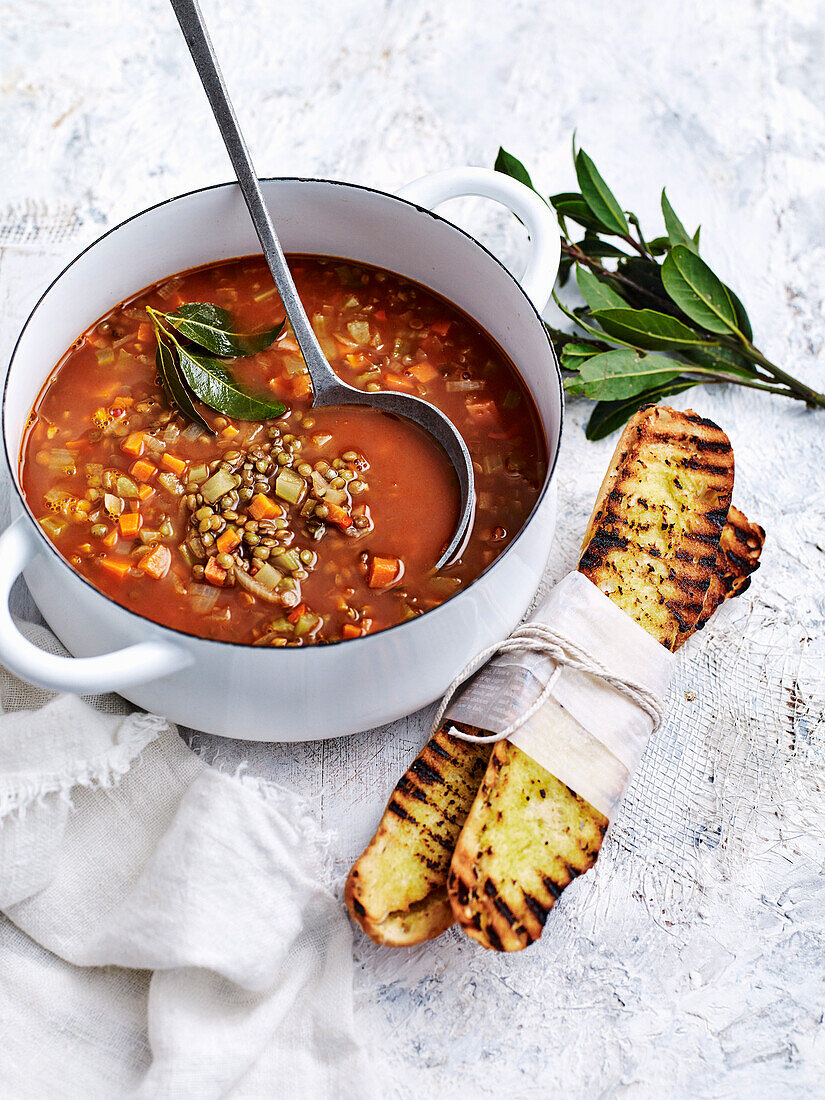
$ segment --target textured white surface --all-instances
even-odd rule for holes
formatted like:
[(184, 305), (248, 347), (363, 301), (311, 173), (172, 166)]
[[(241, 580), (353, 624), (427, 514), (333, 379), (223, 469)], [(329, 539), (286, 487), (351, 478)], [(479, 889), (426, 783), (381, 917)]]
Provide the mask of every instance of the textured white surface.
[[(411, 952), (394, 953), (359, 938), (357, 1008), (391, 1095), (539, 1096), (560, 1088), (575, 1096), (820, 1096), (825, 1057), (823, 690), (825, 667), (825, 414), (740, 391), (698, 391), (683, 400), (718, 420), (732, 437), (737, 459), (736, 501), (769, 530), (763, 565), (746, 597), (724, 609), (681, 656), (671, 696), (672, 716), (654, 738), (596, 869), (564, 894), (539, 945), (519, 957), (493, 957), (453, 933)], [(422, 172), (461, 163), (491, 164), (499, 141), (526, 161), (536, 181), (552, 192), (572, 185), (569, 142), (573, 127), (624, 203), (655, 225), (662, 183), (686, 225), (703, 222), (703, 252), (748, 305), (760, 345), (769, 356), (823, 388), (825, 225), (825, 6), (816, 0), (642, 0), (627, 6), (606, 0), (401, 2), (293, 5), (205, 0), (205, 9), (261, 173), (336, 176), (392, 190)], [(53, 0), (7, 0), (2, 21), (0, 109), (5, 217), (0, 225), (0, 304), (4, 355), (36, 295), (66, 260), (109, 224), (164, 196), (229, 177), (222, 149), (164, 0), (65, 6)], [(325, 825), (336, 830), (340, 873), (369, 836), (391, 786), (425, 736), (427, 715), (339, 742), (270, 748), (195, 738), (208, 754), (308, 793)], [(581, 430), (588, 409), (572, 405), (559, 469), (560, 523), (549, 572), (555, 579), (568, 570), (614, 441), (586, 444)], [(517, 268), (523, 249), (518, 227), (497, 210), (465, 202), (459, 216)]]

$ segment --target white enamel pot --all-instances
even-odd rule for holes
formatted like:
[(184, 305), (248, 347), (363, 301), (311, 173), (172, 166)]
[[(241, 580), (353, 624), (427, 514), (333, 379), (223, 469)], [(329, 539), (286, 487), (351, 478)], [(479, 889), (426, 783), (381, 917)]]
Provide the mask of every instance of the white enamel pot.
[[(3, 401), (3, 435), (18, 516), (0, 539), (0, 661), (24, 680), (52, 689), (77, 693), (115, 691), (144, 708), (186, 725), (223, 736), (268, 741), (299, 741), (343, 735), (391, 721), (436, 699), (475, 653), (506, 636), (521, 618), (536, 588), (547, 556), (555, 522), (555, 495), (550, 484), (562, 430), (563, 402), (558, 364), (539, 315), (550, 294), (559, 262), (559, 235), (553, 214), (537, 195), (510, 178), (477, 167), (447, 171), (417, 180), (396, 196), (352, 185), (321, 180), (271, 179), (262, 186), (286, 252), (333, 255), (377, 265), (417, 281), (446, 297), (478, 321), (512, 359), (533, 395), (546, 436), (550, 458), (547, 479), (530, 519), (506, 551), (467, 589), (424, 616), (374, 635), (330, 645), (302, 648), (259, 648), (198, 638), (149, 622), (101, 594), (60, 556), (29, 511), (20, 491), (18, 460), (26, 418), (48, 374), (77, 335), (124, 298), (173, 273), (206, 263), (260, 251), (237, 185), (225, 184), (180, 196), (138, 214), (100, 238), (69, 265), (39, 300), (21, 333), (8, 368)], [(528, 228), (532, 251), (520, 284), (480, 243), (429, 209), (455, 196), (486, 196), (511, 208)], [(18, 631), (8, 611), (9, 590), (20, 571), (45, 619), (72, 656), (54, 656), (32, 645)]]

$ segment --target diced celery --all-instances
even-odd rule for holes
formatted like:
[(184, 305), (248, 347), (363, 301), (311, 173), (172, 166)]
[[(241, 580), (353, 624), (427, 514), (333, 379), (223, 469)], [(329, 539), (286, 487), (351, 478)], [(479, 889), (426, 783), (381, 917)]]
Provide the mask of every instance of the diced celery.
[(509, 390), (505, 396), (502, 404), (505, 409), (515, 409), (521, 404), (521, 394), (516, 390)]
[(121, 474), (117, 479), (116, 486), (116, 491), (119, 496), (131, 499), (139, 499), (138, 485), (131, 478)]
[(369, 342), (370, 336), (370, 331), (369, 324), (364, 321), (356, 321), (347, 323), (347, 329), (354, 340), (359, 344), (365, 344)]
[(325, 316), (321, 313), (315, 313), (312, 318), (312, 326), (317, 337), (327, 336), (326, 321)]
[(482, 468), (485, 474), (493, 474), (503, 469), (503, 463), (502, 456), (497, 452), (493, 452), (484, 455), (482, 459)]
[(206, 503), (214, 503), (227, 493), (235, 489), (240, 484), (240, 480), (237, 476), (220, 467), (201, 487), (201, 492)]
[(320, 617), (310, 612), (304, 612), (300, 617), (295, 625), (295, 634), (299, 637), (318, 629), (321, 625), (322, 621)]
[[(277, 496), (289, 503), (298, 504), (303, 497), (306, 487), (304, 479), (294, 471), (288, 468), (284, 468), (278, 474), (275, 484), (275, 492)], [(206, 500), (206, 487), (204, 485), (203, 493)]]
[(435, 594), (447, 598), (457, 592), (461, 587), (461, 582), (460, 578), (451, 576), (436, 576), (431, 578), (430, 583), (430, 588)]
[(52, 516), (46, 516), (39, 520), (40, 525), (49, 537), (54, 540), (62, 534), (68, 526), (68, 522), (64, 519)]
[(96, 353), (96, 358), (99, 365), (103, 366), (113, 364), (115, 357), (114, 350), (110, 347), (105, 347), (97, 350)]
[(158, 481), (172, 496), (179, 496), (183, 494), (183, 486), (178, 478), (172, 472), (165, 471), (158, 475)]
[(275, 588), (282, 579), (282, 574), (269, 563), (265, 563), (254, 575), (254, 579), (269, 588)]
[(190, 481), (199, 484), (207, 478), (209, 474), (208, 466), (204, 463), (191, 466), (188, 477)]
[(146, 545), (159, 541), (160, 537), (160, 533), (158, 530), (154, 530), (147, 528), (142, 528), (139, 533), (140, 540)]
[(298, 553), (293, 550), (286, 550), (277, 555), (274, 559), (275, 563), (290, 572), (294, 572), (301, 567), (301, 563)]

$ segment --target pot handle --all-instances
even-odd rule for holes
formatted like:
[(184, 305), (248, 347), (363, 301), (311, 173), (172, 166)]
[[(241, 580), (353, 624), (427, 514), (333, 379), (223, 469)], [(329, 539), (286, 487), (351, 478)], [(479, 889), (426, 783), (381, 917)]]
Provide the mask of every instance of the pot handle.
[(444, 170), (421, 177), (408, 184), (397, 192), (398, 196), (420, 206), (431, 209), (452, 198), (472, 195), (491, 199), (504, 205), (517, 215), (527, 228), (532, 247), (526, 270), (520, 281), (522, 288), (540, 313), (549, 299), (558, 271), (560, 259), (560, 232), (553, 210), (536, 192), (509, 176), (482, 167), (465, 167)]
[(9, 612), (9, 595), (15, 580), (40, 549), (36, 537), (25, 524), (25, 517), (19, 517), (0, 537), (0, 661), (15, 675), (26, 681), (51, 690), (76, 694), (93, 694), (118, 690), (175, 672), (191, 663), (192, 657), (183, 649), (162, 640), (145, 641), (106, 655), (82, 658), (58, 656), (44, 651), (30, 642), (20, 633)]

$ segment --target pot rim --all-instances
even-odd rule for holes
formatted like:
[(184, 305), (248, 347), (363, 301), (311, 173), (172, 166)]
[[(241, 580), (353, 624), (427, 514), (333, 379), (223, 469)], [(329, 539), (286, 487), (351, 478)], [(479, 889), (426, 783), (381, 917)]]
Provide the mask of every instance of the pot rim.
[[(449, 229), (463, 236), (495, 263), (515, 285), (542, 329), (555, 370), (559, 394), (559, 424), (553, 457), (549, 459), (544, 483), (533, 507), (516, 535), (506, 549), (465, 588), (423, 615), (372, 634), (326, 643), (322, 648), (341, 645), (366, 645), (391, 632), (407, 629), (409, 633), (422, 620), (427, 620), (471, 592), (481, 579), (491, 574), (507, 558), (533, 520), (549, 493), (555, 471), (563, 435), (565, 415), (565, 398), (560, 367), (556, 353), (539, 311), (514, 275), (482, 242), (435, 211), (395, 194), (361, 184), (315, 177), (260, 177), (260, 183), (308, 183), (355, 189), (406, 205), (442, 223)], [(183, 638), (193, 642), (250, 649), (249, 643), (222, 639), (207, 638), (154, 621), (119, 603), (99, 589), (80, 573), (76, 571), (43, 532), (19, 486), (15, 474), (16, 466), (11, 459), (5, 427), (8, 386), (19, 345), (41, 304), (53, 288), (80, 259), (102, 241), (137, 219), (174, 202), (207, 192), (228, 188), (239, 188), (237, 181), (232, 180), (197, 188), (163, 199), (125, 218), (98, 236), (73, 257), (50, 282), (34, 304), (15, 342), (8, 362), (0, 407), (0, 428), (3, 438), (3, 453), (13, 488), (24, 512), (36, 530), (38, 537), (60, 564), (74, 577), (120, 611), (174, 638)], [(277, 654), (304, 653), (317, 647), (276, 647)], [(526, 388), (531, 389), (523, 377)]]

